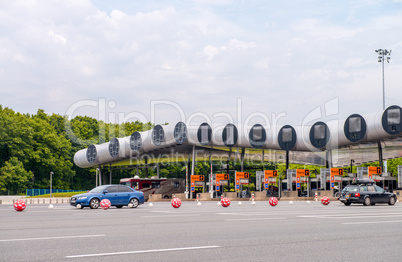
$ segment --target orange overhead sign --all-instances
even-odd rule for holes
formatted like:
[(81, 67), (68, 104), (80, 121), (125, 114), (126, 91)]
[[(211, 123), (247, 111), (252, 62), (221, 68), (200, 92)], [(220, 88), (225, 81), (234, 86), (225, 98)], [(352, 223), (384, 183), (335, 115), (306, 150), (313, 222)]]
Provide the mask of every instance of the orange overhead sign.
[(377, 175), (382, 174), (382, 170), (381, 167), (369, 166), (368, 169), (368, 176), (371, 180), (372, 179), (372, 175)]
[(229, 180), (229, 174), (216, 174), (216, 181), (225, 180)]
[(344, 172), (345, 171), (341, 168), (331, 168), (330, 171), (331, 176), (343, 176)]
[(236, 172), (236, 180), (239, 179), (249, 179), (249, 173), (247, 172)]
[(296, 176), (310, 176), (310, 170), (306, 169), (297, 169), (296, 172)]
[(191, 175), (191, 180), (195, 182), (196, 181), (204, 181), (204, 175)]
[(278, 176), (277, 171), (278, 170), (266, 170), (264, 171), (265, 177), (276, 177)]

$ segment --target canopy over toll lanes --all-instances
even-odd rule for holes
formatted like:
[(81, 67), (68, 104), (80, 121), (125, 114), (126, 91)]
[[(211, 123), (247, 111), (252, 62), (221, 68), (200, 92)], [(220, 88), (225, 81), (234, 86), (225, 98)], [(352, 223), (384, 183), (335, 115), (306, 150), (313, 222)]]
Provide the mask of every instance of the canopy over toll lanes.
[(256, 124), (251, 127), (237, 126), (231, 123), (221, 126), (212, 126), (208, 123), (203, 123), (194, 128), (188, 128), (184, 122), (166, 125), (157, 125), (151, 130), (143, 132), (134, 132), (131, 136), (120, 138), (115, 138), (108, 142), (98, 145), (92, 145), (77, 152), (74, 157), (75, 164), (82, 168), (102, 166), (130, 166), (162, 162), (187, 161), (190, 155), (194, 160), (223, 159), (246, 161), (286, 162), (317, 165), (338, 166), (348, 166), (353, 158), (355, 165), (368, 162), (378, 161), (382, 164), (382, 160), (402, 157), (402, 125), (401, 120), (402, 110), (400, 106), (394, 105), (382, 111), (367, 115), (351, 114), (348, 118), (335, 121), (317, 121), (311, 125), (297, 126), (287, 125), (268, 128), (260, 124)]

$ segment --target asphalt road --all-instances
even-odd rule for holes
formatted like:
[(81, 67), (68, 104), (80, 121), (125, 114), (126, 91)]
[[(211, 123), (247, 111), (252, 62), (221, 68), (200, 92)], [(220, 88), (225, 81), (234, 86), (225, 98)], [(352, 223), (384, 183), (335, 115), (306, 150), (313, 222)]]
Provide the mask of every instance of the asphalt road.
[(333, 202), (328, 206), (324, 206), (317, 202), (296, 202), (292, 204), (282, 201), (275, 207), (269, 206), (268, 202), (257, 202), (254, 206), (248, 201), (239, 206), (235, 201), (227, 209), (212, 202), (202, 202), (202, 206), (197, 206), (195, 202), (184, 202), (179, 209), (173, 209), (169, 203), (156, 203), (150, 208), (147, 203), (135, 209), (124, 208), (120, 209), (114, 208), (107, 210), (76, 209), (66, 204), (54, 205), (54, 209), (48, 209), (48, 205), (29, 205), (24, 212), (16, 212), (11, 205), (0, 205), (0, 261), (239, 261), (402, 261), (402, 204), (398, 203), (394, 206), (382, 205), (370, 206), (354, 205), (347, 207), (338, 202)]

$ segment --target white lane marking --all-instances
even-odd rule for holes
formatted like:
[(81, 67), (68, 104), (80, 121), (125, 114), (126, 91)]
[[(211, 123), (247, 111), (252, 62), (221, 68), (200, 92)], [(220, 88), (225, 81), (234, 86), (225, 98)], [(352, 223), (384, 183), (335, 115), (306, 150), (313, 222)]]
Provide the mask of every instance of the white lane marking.
[(163, 215), (147, 216), (140, 216), (143, 218), (158, 218), (173, 217), (189, 217), (200, 216), (200, 214), (187, 214), (189, 215), (184, 214), (182, 215)]
[(105, 253), (91, 254), (79, 255), (65, 256), (65, 258), (74, 258), (89, 257), (108, 256), (117, 255), (132, 254), (149, 253), (162, 252), (179, 251), (190, 250), (205, 249), (218, 248), (221, 246), (201, 246), (197, 247), (189, 247), (179, 248), (163, 249), (147, 250), (131, 251), (119, 252)]
[(272, 218), (258, 218), (242, 219), (226, 219), (225, 221), (229, 222), (234, 221), (250, 221), (265, 220), (282, 220), (287, 218), (281, 217), (274, 217)]
[(387, 223), (397, 223), (402, 222), (402, 220), (397, 220), (393, 221), (374, 221), (360, 222), (356, 222), (340, 223), (344, 225), (348, 225), (365, 224), (370, 224)]
[(358, 219), (365, 218), (378, 218), (395, 217), (402, 217), (402, 215), (366, 215), (348, 216), (332, 216), (322, 215), (319, 215), (315, 216), (299, 216), (297, 217), (306, 218), (313, 218), (330, 219), (349, 219), (360, 218)]
[(80, 238), (98, 237), (104, 237), (107, 235), (102, 234), (100, 235), (89, 235), (73, 236), (69, 236), (51, 237), (33, 238), (15, 239), (6, 239), (0, 240), (0, 242), (5, 242), (22, 241), (28, 241), (45, 240), (63, 239)]
[(175, 213), (172, 211), (149, 211), (152, 213)]

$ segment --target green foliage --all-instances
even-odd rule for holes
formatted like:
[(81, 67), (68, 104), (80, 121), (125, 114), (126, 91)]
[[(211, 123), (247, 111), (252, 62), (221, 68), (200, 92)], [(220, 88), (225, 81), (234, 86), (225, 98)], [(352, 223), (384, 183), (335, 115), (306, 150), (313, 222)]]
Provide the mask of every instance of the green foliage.
[(33, 176), (33, 172), (25, 170), (22, 162), (15, 157), (11, 157), (8, 161), (5, 162), (4, 166), (0, 168), (0, 190), (5, 191), (9, 190), (11, 194), (20, 192), (22, 188), (25, 188), (29, 183)]

